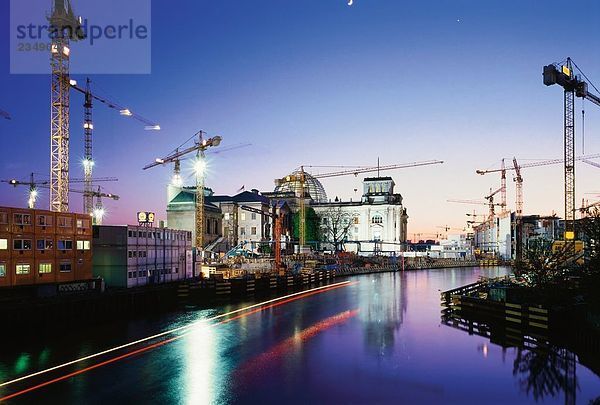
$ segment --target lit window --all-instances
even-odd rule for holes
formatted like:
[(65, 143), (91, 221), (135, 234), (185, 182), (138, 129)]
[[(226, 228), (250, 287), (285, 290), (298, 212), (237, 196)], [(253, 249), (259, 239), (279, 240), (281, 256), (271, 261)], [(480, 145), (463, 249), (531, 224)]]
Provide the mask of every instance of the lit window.
[(22, 250), (31, 250), (32, 246), (32, 242), (33, 241), (29, 240), (15, 239), (17, 240), (13, 240), (13, 249), (21, 251)]
[(59, 268), (60, 272), (64, 273), (68, 273), (71, 272), (72, 268), (72, 263), (70, 262), (61, 262)]
[(7, 250), (8, 248), (8, 240), (6, 239), (0, 239), (0, 250)]
[(16, 267), (16, 274), (19, 275), (25, 275), (30, 274), (31, 267), (30, 264), (17, 264)]
[(38, 270), (39, 274), (47, 274), (52, 272), (52, 264), (50, 263), (40, 263), (39, 266)]
[(5, 277), (6, 277), (6, 264), (4, 263), (0, 263), (0, 278)]
[(88, 241), (77, 240), (77, 250), (90, 250), (90, 242)]
[(224, 219), (227, 220), (231, 219), (230, 218), (230, 214), (229, 213), (225, 213), (224, 215)]
[(240, 215), (242, 221), (245, 221), (246, 219), (246, 213), (241, 213), (241, 217)]
[(357, 225), (358, 223), (359, 225), (360, 221), (359, 217), (354, 217), (353, 220), (353, 224)]

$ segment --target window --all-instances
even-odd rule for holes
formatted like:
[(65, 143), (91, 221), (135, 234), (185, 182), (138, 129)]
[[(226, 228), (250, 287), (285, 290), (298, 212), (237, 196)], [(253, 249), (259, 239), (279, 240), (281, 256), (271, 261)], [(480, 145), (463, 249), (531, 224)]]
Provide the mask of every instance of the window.
[(358, 225), (360, 222), (360, 221), (359, 217), (353, 217), (353, 223), (354, 225)]
[(72, 250), (73, 248), (73, 241), (71, 240), (58, 240), (58, 245), (57, 243), (58, 249), (59, 250)]
[(52, 224), (52, 217), (50, 216), (42, 215), (38, 215), (37, 218), (37, 225), (40, 226), (51, 226)]
[(31, 225), (31, 215), (27, 214), (14, 214), (14, 223), (17, 225), (22, 225), (20, 226), (27, 225)]
[(240, 227), (240, 234), (241, 236), (245, 236), (246, 234), (246, 228), (244, 227)]
[(90, 227), (89, 226), (88, 221), (86, 220), (81, 219), (77, 219), (76, 222), (76, 226), (78, 229), (82, 229)]
[(246, 219), (246, 213), (241, 213), (241, 214), (240, 216), (242, 221), (245, 221)]
[(256, 235), (257, 233), (257, 227), (251, 227), (251, 235)]
[(50, 263), (41, 263), (39, 264), (38, 273), (41, 274), (48, 274), (52, 272), (52, 264)]
[(253, 212), (252, 214), (251, 212), (251, 218), (252, 220), (256, 220), (257, 216), (257, 214)]
[(375, 215), (374, 217), (373, 215), (372, 222), (374, 224), (382, 224), (383, 222), (383, 218), (379, 215)]
[(68, 273), (72, 271), (72, 264), (69, 260), (69, 262), (61, 262), (59, 266), (59, 268), (60, 272), (64, 273)]
[(37, 240), (37, 250), (43, 251), (46, 250), (52, 250), (53, 248), (53, 241), (51, 240)]
[(133, 252), (132, 251), (128, 251), (128, 257), (131, 258), (133, 257)]
[(27, 239), (16, 239), (14, 240), (13, 241), (13, 246), (14, 250), (18, 250), (20, 251), (27, 250), (31, 250), (32, 248), (32, 241)]
[(17, 264), (16, 267), (16, 274), (19, 275), (25, 275), (30, 274), (30, 270), (31, 268), (30, 264)]
[(8, 214), (5, 212), (0, 212), (0, 224), (7, 224), (8, 222)]
[(225, 213), (224, 215), (224, 219), (226, 220), (230, 220), (230, 213)]
[(0, 278), (6, 277), (6, 264), (4, 263), (0, 263)]
[(90, 242), (88, 241), (77, 240), (77, 250), (90, 250)]
[(6, 239), (0, 239), (0, 250), (7, 250), (8, 248), (8, 240)]
[(128, 232), (128, 237), (133, 237), (133, 233), (130, 229)]
[(64, 228), (68, 228), (72, 227), (72, 218), (68, 217), (58, 217), (58, 226)]

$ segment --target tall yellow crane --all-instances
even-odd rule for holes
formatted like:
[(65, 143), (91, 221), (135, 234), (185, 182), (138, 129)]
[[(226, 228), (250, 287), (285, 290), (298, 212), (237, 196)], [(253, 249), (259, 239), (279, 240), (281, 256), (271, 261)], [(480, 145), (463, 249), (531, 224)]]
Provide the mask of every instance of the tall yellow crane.
[(51, 46), (51, 130), (50, 207), (51, 211), (62, 212), (68, 211), (69, 203), (69, 138), (70, 134), (69, 121), (70, 86), (69, 71), (71, 50), (70, 43), (86, 38), (81, 23), (81, 18), (75, 16), (69, 0), (54, 0), (49, 20), (49, 29), (52, 37)]
[[(304, 167), (315, 167), (302, 165), (299, 171), (280, 179), (275, 179), (275, 183), (278, 187), (283, 184), (292, 182), (300, 184), (300, 191), (296, 193), (299, 200), (299, 249), (300, 253), (304, 252), (306, 248), (306, 200), (311, 197), (306, 190), (306, 182), (307, 174)], [(400, 164), (388, 165), (372, 167), (360, 166), (345, 170), (318, 174), (309, 174), (313, 178), (320, 179), (352, 175), (357, 176), (360, 174), (369, 173), (399, 169), (440, 164), (445, 162), (438, 160), (423, 161)]]
[[(176, 149), (174, 152), (163, 158), (158, 158), (153, 162), (145, 166), (142, 170), (146, 170), (154, 167), (171, 163), (175, 163), (176, 174), (179, 174), (181, 160), (191, 153), (195, 153), (195, 158), (194, 167), (196, 175), (195, 215), (195, 246), (198, 252), (204, 251), (204, 203), (205, 199), (204, 190), (204, 181), (206, 168), (205, 151), (210, 148), (219, 146), (223, 137), (217, 136), (205, 139), (205, 132), (199, 131), (187, 141), (184, 144), (190, 140), (194, 139), (194, 145), (182, 150)], [(201, 253), (197, 257), (203, 257)]]
[[(564, 171), (565, 209), (565, 224), (564, 241), (572, 241), (576, 238), (575, 225), (575, 213), (576, 209), (575, 192), (575, 97), (586, 99), (600, 107), (600, 97), (588, 91), (589, 81), (585, 75), (573, 61), (570, 57), (564, 63), (552, 64), (544, 66), (543, 71), (543, 82), (546, 86), (559, 85), (564, 89)], [(587, 81), (582, 80), (580, 76), (576, 75), (574, 71), (575, 67)], [(596, 91), (600, 93), (595, 87)]]

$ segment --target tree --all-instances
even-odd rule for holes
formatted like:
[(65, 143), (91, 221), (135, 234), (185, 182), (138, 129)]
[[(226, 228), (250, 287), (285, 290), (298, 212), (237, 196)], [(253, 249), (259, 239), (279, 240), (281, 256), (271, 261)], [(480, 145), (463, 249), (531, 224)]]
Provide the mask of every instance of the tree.
[(594, 206), (595, 207), (588, 208), (580, 222), (580, 227), (582, 235), (585, 241), (585, 260), (589, 271), (597, 273), (600, 272), (600, 207)]
[(530, 240), (529, 245), (523, 252), (523, 256), (522, 260), (515, 263), (514, 270), (515, 275), (524, 280), (530, 287), (545, 287), (553, 283), (560, 281), (565, 275), (565, 271), (569, 269), (573, 262), (575, 254), (570, 244), (558, 245), (553, 249), (553, 242), (548, 240), (541, 239), (537, 240)]
[[(319, 222), (319, 218), (313, 208), (307, 207), (306, 210), (306, 230), (306, 241), (311, 242), (320, 241)], [(295, 240), (299, 240), (299, 232), (300, 216), (299, 211), (293, 214), (292, 218), (293, 236)]]
[(351, 215), (340, 207), (332, 207), (329, 208), (321, 214), (321, 224), (323, 239), (326, 242), (332, 243), (336, 252), (340, 252), (342, 244), (348, 237), (349, 231), (353, 223)]

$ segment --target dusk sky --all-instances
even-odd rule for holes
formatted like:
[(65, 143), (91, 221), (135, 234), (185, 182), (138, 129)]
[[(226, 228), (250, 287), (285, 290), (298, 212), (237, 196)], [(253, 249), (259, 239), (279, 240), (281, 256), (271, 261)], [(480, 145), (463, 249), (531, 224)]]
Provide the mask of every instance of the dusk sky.
[[(438, 226), (464, 227), (467, 212), (486, 213), (487, 207), (446, 203), (448, 198), (479, 199), (500, 185), (500, 175), (477, 176), (474, 170), (499, 166), (501, 158), (538, 159), (561, 158), (563, 151), (561, 88), (542, 85), (542, 66), (572, 57), (596, 85), (600, 85), (600, 1), (543, 1), (457, 0), (451, 1), (355, 0), (351, 7), (344, 0), (152, 1), (152, 75), (91, 75), (96, 91), (161, 124), (162, 132), (145, 132), (142, 125), (98, 104), (94, 108), (96, 176), (116, 176), (120, 182), (105, 184), (106, 190), (121, 196), (120, 202), (104, 201), (109, 213), (106, 223), (135, 223), (137, 210), (154, 211), (165, 220), (166, 187), (172, 172), (171, 165), (142, 172), (142, 166), (168, 153), (199, 130), (224, 137), (222, 147), (250, 143), (247, 147), (212, 156), (207, 184), (218, 194), (234, 194), (241, 186), (272, 192), (274, 178), (284, 176), (300, 165), (369, 165), (401, 163), (433, 159), (444, 160), (446, 164), (387, 172), (394, 178), (410, 215), (408, 234), (441, 232)], [(9, 1), (0, 0), (0, 55), (0, 109), (10, 112), (13, 120), (0, 120), (0, 179), (27, 179), (30, 171), (49, 176), (50, 75), (10, 75), (9, 70)], [(563, 214), (563, 181), (561, 165), (524, 170), (525, 214)], [(74, 92), (71, 97), (71, 177), (84, 177), (79, 162), (83, 154), (83, 98)], [(600, 200), (599, 187), (600, 170), (581, 163), (577, 167), (577, 199)], [(347, 177), (322, 180), (329, 198), (359, 198), (362, 178)], [(600, 109), (587, 102), (585, 154), (600, 153)], [(27, 189), (0, 184), (0, 205), (25, 206)], [(582, 154), (580, 99), (577, 103), (577, 155)], [(509, 174), (508, 204), (514, 210), (514, 184)], [(81, 211), (81, 195), (71, 194), (71, 208)], [(184, 174), (192, 184), (190, 166), (183, 163)], [(48, 207), (47, 192), (37, 206)], [(73, 77), (82, 83), (86, 76)]]

